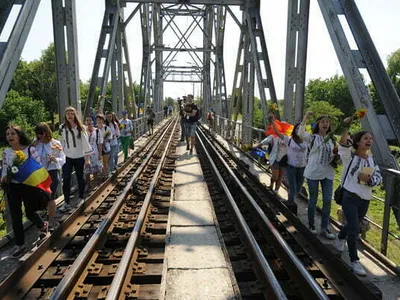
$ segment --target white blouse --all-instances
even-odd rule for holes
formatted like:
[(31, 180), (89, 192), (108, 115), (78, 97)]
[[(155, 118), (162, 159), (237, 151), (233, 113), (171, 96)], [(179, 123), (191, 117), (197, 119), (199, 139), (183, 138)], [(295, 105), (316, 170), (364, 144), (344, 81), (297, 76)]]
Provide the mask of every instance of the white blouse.
[[(39, 154), (41, 163), (48, 171), (53, 170), (60, 170), (65, 163), (66, 157), (61, 144), (58, 140), (53, 139), (48, 143), (43, 143), (38, 140), (35, 146), (38, 154)], [(57, 161), (51, 161), (49, 156), (54, 156)]]
[(82, 137), (78, 138), (78, 131), (76, 126), (70, 130), (68, 128), (64, 123), (60, 127), (60, 138), (63, 149), (66, 157), (74, 159), (83, 157), (91, 154), (93, 150), (88, 141), (88, 135), (84, 128), (81, 132), (81, 136)]

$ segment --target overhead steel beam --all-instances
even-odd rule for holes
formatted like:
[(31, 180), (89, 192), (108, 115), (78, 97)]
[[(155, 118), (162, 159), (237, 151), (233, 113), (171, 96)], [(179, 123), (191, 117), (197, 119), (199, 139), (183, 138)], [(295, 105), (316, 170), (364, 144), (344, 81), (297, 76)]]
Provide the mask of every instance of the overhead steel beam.
[(288, 11), (287, 37), (286, 46), (285, 82), (284, 99), (284, 120), (291, 123), (301, 121), (303, 114), (306, 71), (307, 48), (308, 42), (308, 30), (309, 16), (310, 0), (289, 0)]
[[(8, 90), (16, 68), (19, 62), (21, 54), (40, 3), (40, 0), (29, 0), (24, 1), (17, 1), (12, 3), (15, 5), (21, 5), (18, 16), (13, 25), (11, 33), (6, 42), (0, 42), (0, 107), (2, 106), (7, 92)], [(0, 22), (3, 28), (12, 8), (10, 8), (9, 3), (4, 3), (2, 0), (2, 8), (1, 15), (2, 19)]]
[(122, 0), (121, 3), (142, 3), (163, 4), (176, 4), (189, 3), (192, 5), (244, 5), (246, 1), (247, 0), (193, 0), (187, 1), (171, 0)]
[(64, 114), (65, 108), (68, 106), (73, 106), (81, 114), (81, 107), (80, 86), (79, 73), (78, 48), (76, 14), (76, 5), (75, 0), (52, 0), (53, 32), (54, 36), (55, 52), (56, 59), (57, 81), (58, 111), (60, 116)]

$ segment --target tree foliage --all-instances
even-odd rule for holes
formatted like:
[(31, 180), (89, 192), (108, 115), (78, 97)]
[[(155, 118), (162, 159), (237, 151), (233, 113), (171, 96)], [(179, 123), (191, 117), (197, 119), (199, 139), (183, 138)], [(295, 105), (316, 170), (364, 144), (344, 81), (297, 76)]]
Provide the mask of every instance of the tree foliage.
[[(0, 111), (0, 128), (4, 128), (10, 123), (19, 125), (24, 128), (27, 132), (33, 136), (33, 129), (39, 122), (44, 121), (48, 119), (48, 115), (42, 101), (38, 101), (26, 96), (22, 96), (16, 91), (10, 90), (7, 95), (1, 110)], [(3, 129), (0, 133), (0, 138), (5, 138), (5, 132)]]
[(355, 110), (355, 108), (346, 82), (344, 76), (335, 75), (333, 77), (323, 80), (319, 78), (319, 79), (310, 80), (306, 88), (305, 96), (306, 106), (311, 106), (313, 102), (324, 101), (339, 109), (343, 113), (346, 115), (351, 115)]

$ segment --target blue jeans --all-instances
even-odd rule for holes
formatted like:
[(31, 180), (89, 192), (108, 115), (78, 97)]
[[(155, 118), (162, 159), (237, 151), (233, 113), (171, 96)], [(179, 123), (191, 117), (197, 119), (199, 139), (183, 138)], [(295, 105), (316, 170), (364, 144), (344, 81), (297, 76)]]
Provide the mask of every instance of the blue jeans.
[(109, 168), (109, 172), (111, 172), (116, 168), (118, 164), (118, 160), (119, 144), (115, 145), (111, 145), (110, 147), (110, 151)]
[(310, 227), (314, 226), (315, 212), (317, 202), (318, 198), (318, 189), (319, 183), (321, 183), (323, 198), (322, 217), (321, 224), (321, 228), (324, 229), (328, 228), (331, 208), (332, 195), (333, 185), (333, 180), (332, 180), (326, 178), (322, 180), (317, 180), (307, 179), (309, 190), (308, 216), (309, 225)]
[(300, 191), (304, 181), (304, 167), (296, 167), (289, 165), (286, 168), (286, 175), (288, 180), (289, 186), (288, 204), (294, 204), (295, 202), (295, 197)]
[(343, 195), (342, 208), (347, 222), (338, 235), (339, 239), (347, 239), (347, 241), (350, 259), (352, 262), (358, 260), (359, 260), (357, 253), (357, 238), (360, 231), (360, 223), (363, 219), (367, 213), (370, 201), (359, 198), (358, 196), (345, 190), (344, 191)]

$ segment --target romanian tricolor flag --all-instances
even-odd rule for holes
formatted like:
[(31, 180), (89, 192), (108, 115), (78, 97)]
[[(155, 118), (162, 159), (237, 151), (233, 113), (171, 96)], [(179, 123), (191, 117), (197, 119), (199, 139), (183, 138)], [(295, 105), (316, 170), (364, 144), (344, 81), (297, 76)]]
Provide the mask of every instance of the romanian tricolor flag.
[[(282, 122), (278, 120), (274, 120), (274, 122), (280, 133), (290, 136), (294, 127), (293, 125), (285, 122)], [(277, 136), (274, 131), (272, 124), (268, 124), (268, 125), (265, 132), (265, 136), (272, 135), (275, 137)]]
[(25, 161), (23, 162), (18, 171), (13, 178), (19, 183), (38, 188), (46, 192), (47, 193), (51, 194), (50, 186), (52, 182), (50, 175), (47, 171), (41, 164), (31, 157), (30, 157)]

